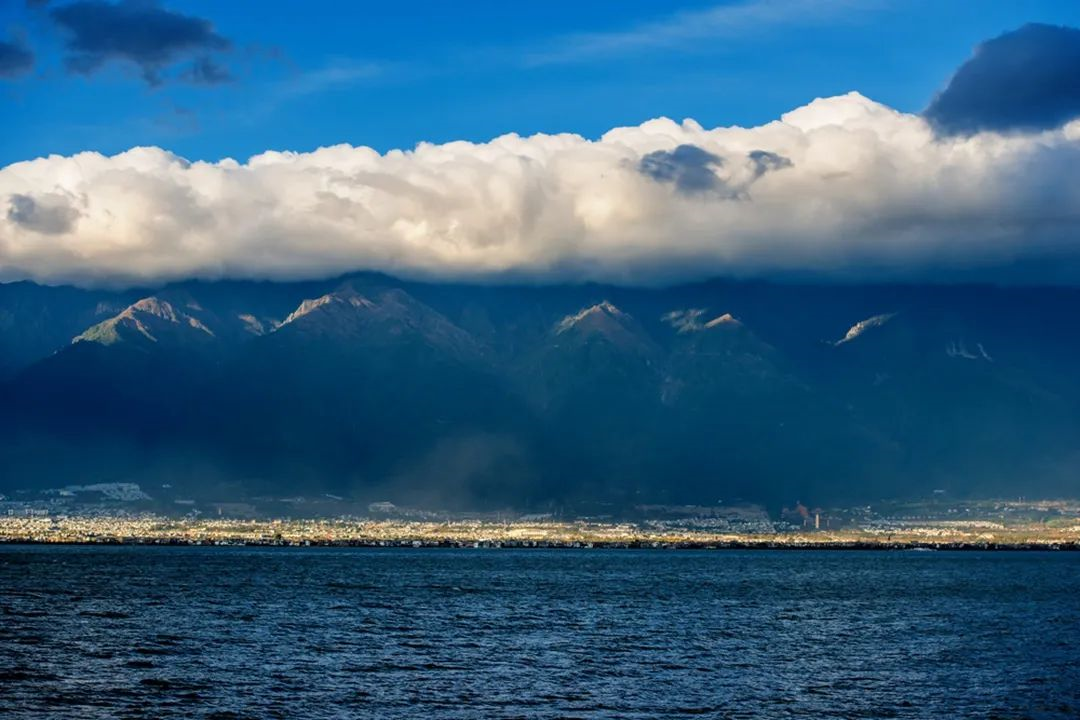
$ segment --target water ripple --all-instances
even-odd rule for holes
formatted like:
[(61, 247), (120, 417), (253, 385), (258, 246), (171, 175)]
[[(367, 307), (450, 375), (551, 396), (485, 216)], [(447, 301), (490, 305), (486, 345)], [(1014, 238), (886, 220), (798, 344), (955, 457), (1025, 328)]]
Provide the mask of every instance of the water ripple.
[(0, 550), (0, 688), (4, 718), (325, 718), (798, 717), (861, 718), (1076, 718), (1080, 711), (1080, 556), (1074, 554), (530, 551), (83, 547), (6, 547)]

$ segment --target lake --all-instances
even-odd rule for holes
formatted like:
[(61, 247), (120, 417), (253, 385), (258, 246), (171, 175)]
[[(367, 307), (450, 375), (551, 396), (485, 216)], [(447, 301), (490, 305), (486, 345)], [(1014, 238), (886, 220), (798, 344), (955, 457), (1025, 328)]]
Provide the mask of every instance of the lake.
[(0, 716), (7, 718), (565, 718), (706, 716), (724, 718), (1074, 718), (1080, 715), (1080, 552), (490, 550), (47, 546), (0, 546)]

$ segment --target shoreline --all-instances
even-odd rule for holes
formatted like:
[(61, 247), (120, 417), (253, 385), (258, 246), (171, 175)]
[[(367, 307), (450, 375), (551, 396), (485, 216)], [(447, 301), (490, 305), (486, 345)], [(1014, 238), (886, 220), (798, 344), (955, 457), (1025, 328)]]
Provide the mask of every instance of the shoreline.
[(918, 525), (787, 531), (745, 529), (741, 531), (642, 525), (631, 522), (559, 521), (523, 521), (495, 522), (482, 520), (404, 521), (341, 518), (331, 519), (176, 519), (150, 515), (131, 517), (0, 517), (0, 545), (49, 545), (263, 547), (447, 548), (523, 549), (836, 550), (864, 551), (885, 550), (931, 550), (1080, 551), (1080, 523), (1054, 526), (1043, 523), (1003, 523), (983, 520), (952, 523), (929, 521)]
[(793, 542), (758, 540), (714, 542), (700, 541), (657, 542), (633, 541), (583, 542), (565, 541), (503, 541), (413, 540), (384, 541), (368, 540), (276, 540), (226, 539), (212, 541), (175, 538), (116, 538), (85, 540), (54, 540), (0, 537), (0, 547), (36, 546), (93, 547), (167, 547), (242, 548), (337, 548), (387, 550), (395, 549), (512, 550), (676, 550), (699, 551), (733, 550), (760, 551), (780, 550), (789, 551), (827, 551), (868, 552), (897, 551), (1008, 552), (1080, 552), (1080, 542), (953, 542), (831, 541)]

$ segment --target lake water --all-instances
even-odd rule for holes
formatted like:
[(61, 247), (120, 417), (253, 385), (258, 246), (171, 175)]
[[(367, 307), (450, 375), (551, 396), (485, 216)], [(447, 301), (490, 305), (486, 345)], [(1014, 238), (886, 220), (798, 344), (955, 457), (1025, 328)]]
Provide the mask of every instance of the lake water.
[(412, 550), (0, 546), (0, 716), (7, 718), (451, 718), (680, 717), (693, 714), (724, 718), (1075, 718), (1080, 716), (1080, 554), (822, 551)]

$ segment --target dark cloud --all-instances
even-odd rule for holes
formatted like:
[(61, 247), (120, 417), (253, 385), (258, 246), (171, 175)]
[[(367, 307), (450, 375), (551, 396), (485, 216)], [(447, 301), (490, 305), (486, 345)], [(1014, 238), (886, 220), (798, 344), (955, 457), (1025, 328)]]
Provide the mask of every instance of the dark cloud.
[(71, 73), (91, 75), (110, 61), (129, 62), (138, 67), (147, 83), (158, 86), (163, 80), (162, 73), (167, 68), (182, 60), (193, 57), (197, 58), (188, 78), (197, 82), (221, 82), (229, 75), (205, 55), (209, 52), (225, 51), (231, 47), (230, 42), (216, 32), (208, 20), (172, 12), (150, 1), (129, 0), (113, 3), (96, 0), (83, 0), (50, 10), (50, 14), (55, 23), (67, 33), (65, 65)]
[(1054, 127), (1080, 115), (1080, 29), (1039, 24), (1028, 24), (1016, 30), (980, 44), (972, 57), (959, 68), (945, 89), (935, 97), (924, 115), (941, 135), (964, 135), (980, 131), (1039, 130)]
[(680, 192), (695, 193), (713, 190), (723, 187), (723, 183), (717, 176), (714, 169), (723, 166), (723, 159), (695, 145), (683, 144), (671, 150), (662, 150), (651, 152), (643, 156), (639, 165), (640, 172), (657, 181), (673, 183)]
[(195, 59), (190, 68), (182, 75), (183, 79), (196, 84), (213, 85), (230, 82), (233, 78), (227, 68), (218, 63), (208, 55)]
[(724, 166), (724, 158), (691, 144), (682, 144), (671, 150), (654, 151), (643, 156), (638, 167), (639, 171), (654, 180), (674, 184), (678, 191), (689, 194), (707, 193), (737, 200), (749, 199), (749, 186), (766, 173), (794, 166), (790, 159), (777, 153), (761, 150), (750, 151), (747, 155), (752, 175), (733, 184), (717, 175), (716, 170)]
[(759, 178), (769, 172), (785, 168), (793, 167), (792, 161), (788, 158), (773, 152), (761, 150), (755, 150), (748, 153), (748, 158), (753, 166), (755, 179)]
[(14, 78), (27, 72), (33, 67), (34, 59), (34, 54), (20, 43), (0, 41), (0, 78)]
[(29, 195), (15, 194), (10, 196), (7, 216), (9, 220), (29, 230), (48, 235), (57, 235), (66, 233), (72, 230), (80, 215), (79, 211), (71, 205), (65, 196), (53, 193), (37, 198)]

